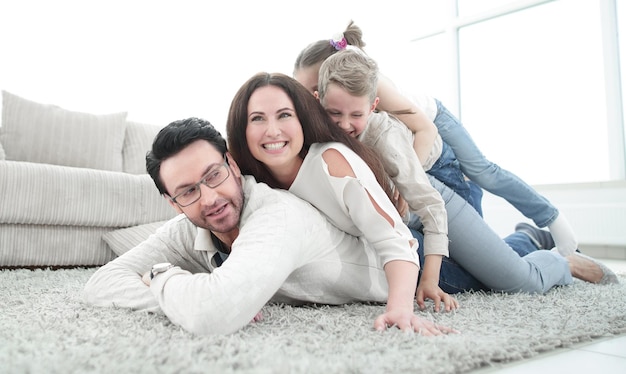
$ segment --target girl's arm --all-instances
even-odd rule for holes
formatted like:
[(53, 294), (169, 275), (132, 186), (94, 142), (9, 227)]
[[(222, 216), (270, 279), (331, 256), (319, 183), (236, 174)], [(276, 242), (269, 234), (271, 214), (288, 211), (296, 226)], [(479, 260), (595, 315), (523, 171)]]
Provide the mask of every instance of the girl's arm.
[(377, 94), (379, 98), (378, 109), (394, 115), (414, 133), (413, 148), (423, 166), (428, 159), (438, 133), (437, 127), (435, 125), (419, 107), (400, 92), (390, 79), (380, 75), (377, 89)]

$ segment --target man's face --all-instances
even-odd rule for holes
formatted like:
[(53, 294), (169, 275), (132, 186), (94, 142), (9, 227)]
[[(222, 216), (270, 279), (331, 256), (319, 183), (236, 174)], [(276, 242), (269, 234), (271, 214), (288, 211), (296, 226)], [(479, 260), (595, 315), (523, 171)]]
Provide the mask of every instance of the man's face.
[[(229, 170), (230, 174), (226, 180), (215, 188), (211, 188), (203, 184), (199, 184), (201, 195), (198, 200), (186, 207), (182, 207), (168, 199), (170, 203), (179, 213), (183, 213), (197, 226), (214, 232), (227, 234), (238, 232), (238, 225), (243, 204), (243, 194), (240, 177), (240, 170), (229, 154)], [(224, 159), (220, 153), (215, 147), (205, 140), (198, 140), (189, 145), (177, 154), (163, 161), (161, 165), (160, 176), (169, 195), (173, 197), (192, 188), (212, 170), (224, 163)]]

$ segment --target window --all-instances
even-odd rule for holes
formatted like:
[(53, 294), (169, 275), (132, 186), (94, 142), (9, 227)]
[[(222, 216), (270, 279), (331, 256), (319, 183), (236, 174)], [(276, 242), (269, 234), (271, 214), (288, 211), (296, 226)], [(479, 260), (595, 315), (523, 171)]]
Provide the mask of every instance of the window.
[[(457, 114), (487, 157), (506, 169), (510, 169), (531, 184), (573, 183), (624, 179), (624, 136), (621, 98), (617, 109), (611, 102), (621, 90), (609, 87), (625, 80), (619, 80), (619, 65), (612, 71), (606, 67), (617, 61), (618, 52), (612, 55), (606, 50), (618, 50), (616, 37), (607, 29), (606, 18), (615, 2), (607, 0), (515, 1), (478, 1), (458, 0), (458, 16), (451, 15), (446, 32), (415, 39), (414, 47), (421, 55), (440, 56), (454, 56), (453, 51), (458, 51), (458, 60), (444, 63), (440, 57), (430, 64), (421, 62), (424, 72), (414, 80), (428, 82), (428, 77), (434, 77), (445, 89), (430, 89), (453, 113)], [(621, 4), (617, 19), (623, 22), (625, 5)], [(451, 93), (458, 93), (458, 102)], [(620, 32), (626, 28), (620, 23)]]

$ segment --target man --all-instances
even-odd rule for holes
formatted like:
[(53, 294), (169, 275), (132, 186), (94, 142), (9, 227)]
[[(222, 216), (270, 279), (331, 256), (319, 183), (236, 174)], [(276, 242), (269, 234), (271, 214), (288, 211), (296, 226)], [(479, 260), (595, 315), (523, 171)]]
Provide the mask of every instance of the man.
[[(295, 305), (306, 303), (338, 304), (362, 301), (384, 302), (387, 298), (387, 285), (384, 270), (374, 250), (366, 243), (335, 228), (312, 206), (285, 191), (272, 189), (248, 176), (242, 176), (238, 167), (227, 152), (225, 141), (209, 122), (195, 118), (172, 122), (159, 132), (147, 157), (147, 169), (159, 190), (180, 214), (135, 248), (100, 268), (85, 285), (85, 297), (88, 302), (102, 306), (114, 306), (164, 312), (173, 322), (192, 332), (199, 334), (233, 333), (251, 321), (269, 300)], [(410, 306), (410, 315), (399, 316), (386, 313), (376, 318), (375, 329), (381, 329), (395, 324), (402, 329), (412, 329), (428, 336), (453, 331), (416, 316)], [(405, 261), (415, 261), (414, 257), (407, 257)]]

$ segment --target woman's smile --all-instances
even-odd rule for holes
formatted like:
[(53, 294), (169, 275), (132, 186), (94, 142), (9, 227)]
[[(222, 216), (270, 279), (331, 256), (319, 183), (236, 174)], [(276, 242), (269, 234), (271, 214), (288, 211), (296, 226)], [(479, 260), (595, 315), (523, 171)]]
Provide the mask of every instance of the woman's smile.
[(282, 141), (278, 142), (266, 143), (262, 145), (263, 148), (270, 151), (277, 150), (279, 150), (285, 147), (288, 143), (287, 141)]

